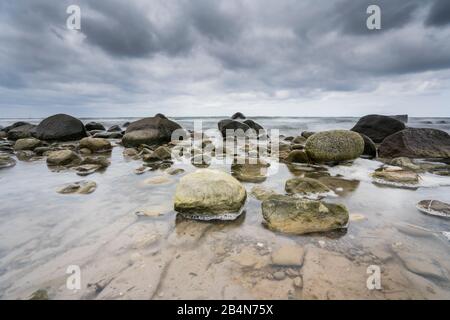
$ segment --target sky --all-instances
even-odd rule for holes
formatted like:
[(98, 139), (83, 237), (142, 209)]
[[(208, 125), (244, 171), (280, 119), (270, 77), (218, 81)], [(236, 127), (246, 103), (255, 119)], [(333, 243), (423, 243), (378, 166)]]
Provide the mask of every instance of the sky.
[[(391, 114), (408, 114), (412, 116), (450, 116), (450, 0), (444, 0), (189, 0), (68, 0), (1, 0), (0, 5), (0, 117), (43, 117), (58, 113), (66, 113), (81, 117), (150, 116), (160, 112), (170, 116), (213, 116), (230, 115), (239, 110), (249, 116), (359, 116), (372, 113)], [(373, 4), (381, 7), (381, 30), (367, 30), (367, 6)], [(81, 10), (81, 30), (69, 30), (66, 25), (68, 5), (78, 5)]]

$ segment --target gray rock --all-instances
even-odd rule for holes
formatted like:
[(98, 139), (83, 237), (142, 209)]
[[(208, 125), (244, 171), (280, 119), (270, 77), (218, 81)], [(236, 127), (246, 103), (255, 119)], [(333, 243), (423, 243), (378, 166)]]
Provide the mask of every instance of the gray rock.
[(58, 114), (52, 116), (45, 119), (37, 126), (36, 131), (36, 137), (41, 140), (56, 141), (67, 141), (78, 140), (88, 136), (84, 125), (80, 120), (69, 115), (63, 114)]

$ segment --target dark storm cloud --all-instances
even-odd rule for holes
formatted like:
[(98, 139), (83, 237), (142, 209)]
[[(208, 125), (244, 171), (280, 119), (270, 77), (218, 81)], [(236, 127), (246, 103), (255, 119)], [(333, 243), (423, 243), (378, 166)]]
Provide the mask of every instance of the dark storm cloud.
[(431, 7), (431, 9), (428, 16), (426, 20), (427, 25), (432, 26), (444, 26), (450, 24), (450, 1), (446, 0), (436, 0)]
[[(288, 90), (307, 95), (317, 92), (374, 90), (379, 83), (409, 74), (450, 70), (450, 0), (341, 0), (327, 1), (305, 0), (256, 0), (250, 1), (228, 0), (221, 1), (201, 0), (156, 1), (36, 0), (20, 1), (1, 1), (0, 6), (0, 88), (6, 89), (3, 101), (25, 101), (27, 97), (16, 98), (18, 90), (26, 89), (28, 100), (37, 105), (59, 102), (75, 104), (160, 101), (170, 97), (195, 95), (191, 90), (198, 90), (203, 94), (222, 94), (259, 91), (271, 98), (277, 91)], [(78, 4), (82, 10), (81, 31), (70, 31), (65, 28), (67, 5)], [(382, 31), (371, 31), (366, 28), (367, 7), (372, 4), (380, 5), (382, 14)]]

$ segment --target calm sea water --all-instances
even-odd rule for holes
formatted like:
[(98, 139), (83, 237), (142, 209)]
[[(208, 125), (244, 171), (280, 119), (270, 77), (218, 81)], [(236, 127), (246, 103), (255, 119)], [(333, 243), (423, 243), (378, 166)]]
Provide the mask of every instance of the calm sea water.
[[(272, 232), (262, 225), (260, 202), (249, 196), (245, 214), (236, 221), (211, 223), (184, 220), (173, 211), (173, 196), (177, 182), (184, 175), (169, 176), (160, 170), (137, 175), (133, 172), (143, 162), (124, 158), (122, 146), (116, 145), (110, 156), (111, 164), (106, 171), (81, 178), (73, 171), (52, 172), (46, 165), (45, 159), (29, 162), (18, 161), (16, 167), (0, 170), (0, 298), (26, 299), (37, 289), (47, 289), (50, 298), (89, 299), (113, 298), (149, 299), (252, 298), (297, 299), (318, 297), (371, 298), (450, 298), (449, 274), (450, 270), (450, 243), (439, 231), (450, 231), (450, 221), (421, 214), (414, 206), (421, 200), (432, 199), (450, 202), (450, 178), (423, 173), (418, 191), (379, 186), (372, 183), (370, 173), (382, 164), (377, 161), (357, 159), (352, 166), (344, 165), (327, 168), (331, 174), (360, 181), (357, 190), (343, 195), (327, 198), (326, 201), (346, 204), (351, 214), (362, 216), (361, 220), (351, 221), (346, 232), (300, 236), (290, 236)], [(318, 262), (305, 257), (305, 265), (317, 263), (317, 267), (299, 271), (303, 277), (303, 289), (294, 287), (290, 276), (275, 282), (269, 275), (280, 270), (270, 265), (270, 252), (285, 244), (324, 249), (330, 256)], [(357, 118), (253, 118), (267, 129), (276, 128), (284, 135), (296, 135), (305, 130), (349, 129), (356, 123)], [(98, 185), (97, 191), (88, 195), (61, 195), (55, 191), (61, 185), (83, 179), (94, 180)], [(260, 185), (283, 193), (286, 180), (299, 174), (297, 170), (281, 164), (276, 174), (271, 175)], [(368, 292), (365, 283), (367, 266), (376, 264), (383, 270), (383, 291)], [(408, 125), (416, 127), (434, 127), (450, 132), (450, 118), (412, 118)], [(81, 290), (68, 290), (66, 269), (71, 265), (81, 266)], [(102, 122), (106, 127), (135, 119), (127, 118), (82, 120)], [(144, 209), (164, 213), (157, 217), (136, 217), (135, 212)], [(203, 118), (205, 128), (215, 128), (219, 118)], [(174, 118), (185, 127), (190, 129), (195, 118)], [(191, 172), (196, 170), (188, 161), (173, 166)], [(230, 167), (217, 162), (211, 167), (230, 172)], [(18, 119), (2, 119), (0, 125), (5, 126)], [(255, 184), (243, 183), (249, 192)], [(329, 270), (326, 276), (321, 268)], [(154, 182), (155, 177), (164, 179)]]

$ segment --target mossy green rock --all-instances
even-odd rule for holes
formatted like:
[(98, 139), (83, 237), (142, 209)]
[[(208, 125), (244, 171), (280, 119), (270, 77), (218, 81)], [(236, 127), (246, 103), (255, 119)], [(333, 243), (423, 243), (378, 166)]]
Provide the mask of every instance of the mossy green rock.
[(332, 131), (326, 131), (317, 133), (309, 137), (306, 143), (305, 150), (310, 160), (317, 162), (335, 162), (352, 160), (357, 158), (364, 152), (364, 140), (358, 133), (346, 130), (334, 130)]
[(198, 216), (200, 220), (203, 216), (206, 219), (214, 218), (215, 215), (219, 215), (231, 213), (239, 213), (246, 199), (246, 190), (239, 181), (227, 173), (218, 170), (200, 169), (181, 178), (176, 188), (174, 202), (174, 209), (179, 212)]
[(347, 224), (349, 219), (349, 215), (346, 207), (340, 204), (334, 204), (311, 200), (301, 199), (283, 195), (276, 195), (262, 202), (262, 212), (265, 222), (269, 229), (285, 233), (294, 234), (304, 234), (318, 232), (325, 232), (337, 229), (344, 228)]

